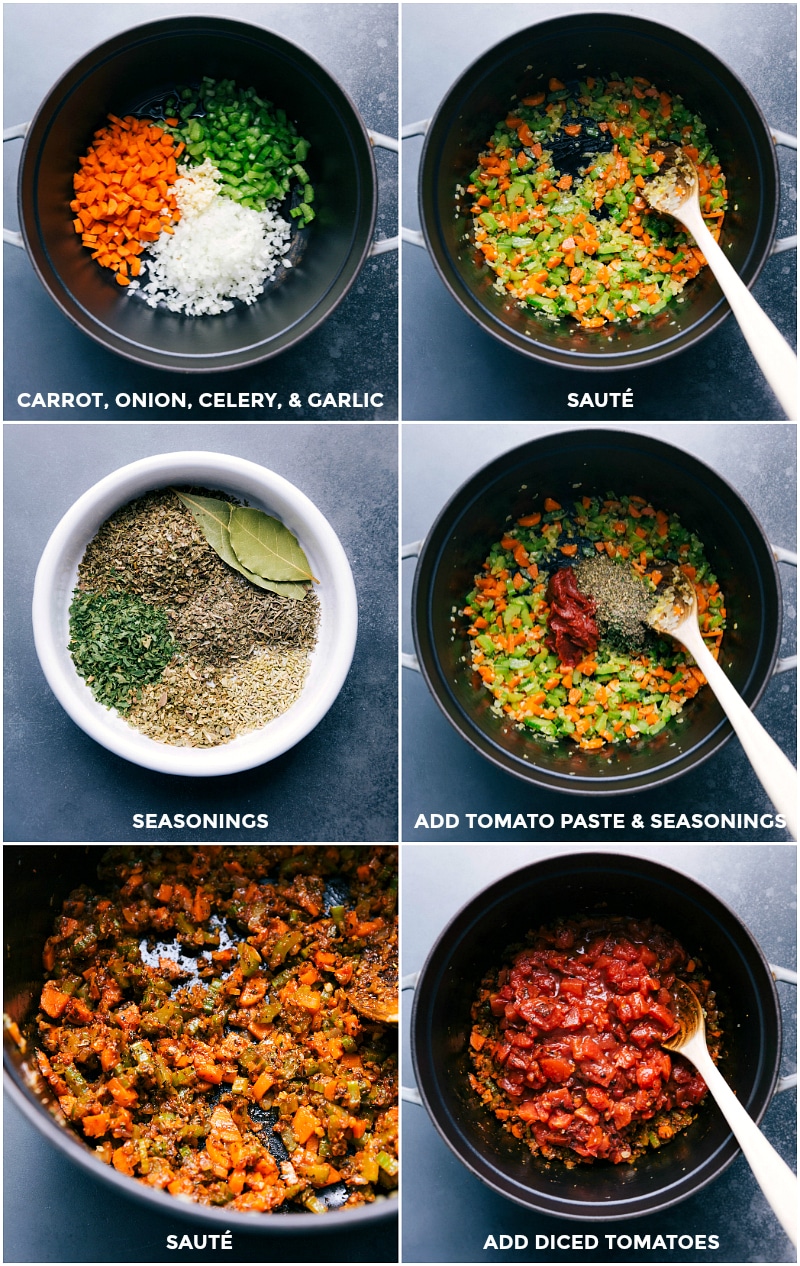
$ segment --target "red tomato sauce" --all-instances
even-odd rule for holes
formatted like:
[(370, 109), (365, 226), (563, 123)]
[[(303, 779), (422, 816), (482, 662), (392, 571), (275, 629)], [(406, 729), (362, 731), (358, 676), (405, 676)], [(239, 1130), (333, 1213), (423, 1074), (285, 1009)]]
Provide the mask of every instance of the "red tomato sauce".
[(673, 937), (648, 920), (585, 918), (566, 921), (534, 934), (531, 947), (520, 950), (509, 965), (486, 979), (473, 1009), (471, 1084), (483, 1100), (517, 1137), (524, 1138), (533, 1151), (574, 1164), (602, 1159), (616, 1164), (631, 1162), (649, 1146), (659, 1146), (692, 1121), (695, 1108), (707, 1094), (704, 1081), (686, 1061), (665, 1051), (660, 1042), (678, 1031), (670, 991), (678, 975), (693, 987), (710, 1014), (712, 1039), (717, 1029), (709, 983), (700, 977), (696, 963)]

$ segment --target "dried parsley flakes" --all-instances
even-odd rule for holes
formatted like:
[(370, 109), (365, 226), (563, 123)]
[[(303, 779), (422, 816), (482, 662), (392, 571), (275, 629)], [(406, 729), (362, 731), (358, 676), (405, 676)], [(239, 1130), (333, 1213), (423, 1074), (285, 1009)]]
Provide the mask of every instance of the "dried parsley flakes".
[(171, 636), (165, 611), (145, 602), (136, 595), (114, 592), (104, 594), (76, 591), (70, 607), (70, 635), (69, 650), (77, 671), (85, 680), (100, 703), (125, 713), (139, 696), (144, 685), (157, 680), (178, 649)]

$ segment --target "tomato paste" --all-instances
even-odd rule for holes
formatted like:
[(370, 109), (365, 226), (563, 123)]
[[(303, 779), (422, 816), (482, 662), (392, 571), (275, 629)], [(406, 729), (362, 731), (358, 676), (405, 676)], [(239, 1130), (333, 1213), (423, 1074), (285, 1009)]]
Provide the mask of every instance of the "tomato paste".
[(598, 626), (595, 620), (596, 604), (592, 598), (579, 591), (573, 568), (565, 567), (555, 572), (548, 583), (546, 598), (550, 605), (546, 645), (557, 654), (561, 664), (573, 668), (582, 661), (586, 655), (597, 648), (600, 638)]
[(706, 1095), (705, 1081), (679, 1056), (671, 1056), (660, 1043), (678, 1031), (671, 992), (677, 975), (689, 981), (711, 1013), (710, 1031), (714, 1031), (713, 1000), (694, 963), (674, 938), (651, 922), (608, 917), (602, 919), (584, 917), (538, 931), (531, 946), (517, 953), (510, 965), (486, 979), (473, 1013), (471, 1085), (517, 1138), (524, 1138), (532, 1150), (573, 1164), (603, 1159), (614, 1163), (631, 1162), (649, 1146), (657, 1147), (691, 1122), (694, 1109)]

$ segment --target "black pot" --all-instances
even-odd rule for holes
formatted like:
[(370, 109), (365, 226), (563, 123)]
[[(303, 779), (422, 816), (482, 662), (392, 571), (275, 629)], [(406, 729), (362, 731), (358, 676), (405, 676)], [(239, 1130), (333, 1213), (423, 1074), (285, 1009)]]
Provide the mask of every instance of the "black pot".
[(633, 857), (589, 853), (550, 858), (509, 875), (480, 893), (457, 915), (439, 937), (418, 978), (411, 1019), (411, 1047), (417, 1088), (438, 1132), (462, 1163), (476, 1176), (501, 1195), (539, 1213), (590, 1221), (620, 1220), (656, 1213), (694, 1194), (721, 1175), (739, 1150), (720, 1112), (706, 1100), (692, 1125), (667, 1145), (640, 1158), (634, 1166), (597, 1163), (571, 1169), (539, 1161), (482, 1106), (468, 1084), (470, 1008), (485, 973), (503, 962), (504, 951), (531, 929), (564, 916), (603, 911), (652, 918), (700, 958), (717, 994), (724, 1025), (724, 1075), (751, 1116), (759, 1122), (774, 1092), (780, 1064), (781, 1016), (773, 977), (760, 948), (737, 916), (701, 884), (660, 864)]
[[(398, 1204), (394, 1199), (380, 1199), (358, 1208), (333, 1210), (322, 1216), (299, 1212), (251, 1214), (184, 1201), (128, 1177), (98, 1159), (91, 1146), (68, 1127), (47, 1083), (34, 1070), (30, 1049), (23, 1053), (4, 1029), (3, 1059), (5, 1088), (18, 1109), (44, 1137), (93, 1178), (111, 1185), (117, 1193), (165, 1216), (200, 1224), (206, 1231), (285, 1234), (355, 1230), (395, 1218)], [(98, 890), (97, 868), (108, 848), (98, 845), (26, 845), (4, 849), (4, 1011), (23, 1031), (36, 1012), (44, 980), (42, 951), (57, 914), (70, 891), (84, 883)]]
[(514, 98), (536, 90), (552, 75), (566, 82), (583, 76), (642, 75), (670, 94), (679, 94), (706, 124), (727, 179), (729, 202), (721, 243), (736, 270), (748, 286), (754, 282), (771, 251), (779, 197), (778, 173), (774, 144), (760, 109), (739, 79), (708, 50), (677, 31), (628, 14), (576, 13), (529, 27), (492, 48), (467, 69), (448, 92), (432, 120), (423, 149), (419, 183), (420, 214), (426, 243), (438, 272), (459, 305), (489, 333), (516, 350), (553, 365), (576, 369), (615, 370), (645, 365), (683, 350), (712, 331), (730, 311), (709, 269), (705, 269), (686, 287), (684, 302), (671, 304), (662, 313), (628, 324), (587, 331), (572, 321), (551, 325), (503, 299), (493, 287), (494, 273), (474, 261), (474, 249), (466, 239), (473, 219), (467, 210), (456, 211), (456, 185), (464, 185), (499, 118), (505, 117)]
[[(149, 23), (108, 40), (76, 63), (51, 90), (28, 130), (21, 160), (18, 197), (20, 225), (26, 249), (45, 288), (68, 318), (100, 344), (140, 364), (187, 372), (209, 372), (247, 367), (283, 352), (308, 334), (331, 314), (350, 288), (370, 251), (376, 213), (376, 176), (371, 144), (365, 127), (348, 95), (314, 59), (282, 37), (246, 23), (193, 15)], [(95, 132), (109, 114), (137, 113), (181, 85), (197, 83), (202, 75), (234, 79), (284, 108), (312, 146), (306, 163), (316, 194), (317, 217), (306, 230), (292, 229), (292, 270), (280, 270), (258, 301), (215, 317), (195, 318), (151, 308), (136, 296), (122, 294), (112, 272), (96, 265), (72, 228), (72, 177)]]
[(711, 690), (703, 689), (666, 728), (657, 735), (596, 752), (583, 751), (566, 739), (550, 746), (508, 723), (492, 710), (490, 693), (480, 688), (464, 658), (468, 651), (467, 620), (453, 621), (453, 610), (461, 607), (490, 548), (513, 519), (541, 505), (547, 495), (566, 505), (586, 494), (632, 493), (650, 499), (656, 507), (675, 514), (702, 540), (727, 602), (728, 624), (723, 644), (725, 672), (749, 706), (755, 707), (771, 677), (780, 644), (781, 600), (775, 558), (759, 522), (735, 490), (705, 464), (665, 443), (628, 432), (593, 429), (550, 434), (503, 455), (475, 474), (448, 502), (426, 537), (415, 573), (412, 600), (413, 629), (419, 666), (438, 705), (463, 738), (501, 769), (550, 790), (602, 795), (641, 791), (674, 778), (708, 759), (733, 733)]

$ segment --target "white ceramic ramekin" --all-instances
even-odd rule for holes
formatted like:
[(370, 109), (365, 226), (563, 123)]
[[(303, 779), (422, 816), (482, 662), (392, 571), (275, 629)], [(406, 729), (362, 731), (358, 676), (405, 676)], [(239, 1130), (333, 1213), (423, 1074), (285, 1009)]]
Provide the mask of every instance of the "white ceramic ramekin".
[[(249, 461), (224, 454), (188, 451), (156, 455), (130, 464), (103, 478), (77, 500), (52, 533), (37, 569), (33, 602), (33, 629), (38, 658), (51, 689), (74, 722), (100, 744), (125, 759), (159, 772), (196, 777), (227, 775), (255, 767), (278, 757), (303, 739), (327, 713), (343, 685), (354, 654), (357, 630), (357, 600), (351, 568), (337, 536), (324, 516), (304, 494), (280, 475)], [(158, 743), (137, 731), (114, 712), (99, 704), (75, 669), (67, 648), (69, 639), (69, 608), (80, 562), (90, 540), (115, 510), (150, 490), (177, 484), (196, 484), (226, 492), (272, 514), (296, 535), (319, 582), (320, 626), (308, 678), (300, 698), (289, 710), (265, 726), (215, 748), (187, 748)]]

